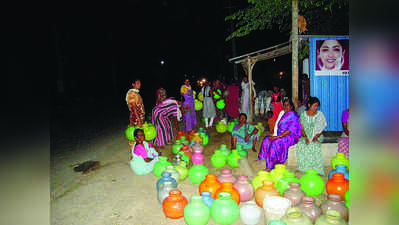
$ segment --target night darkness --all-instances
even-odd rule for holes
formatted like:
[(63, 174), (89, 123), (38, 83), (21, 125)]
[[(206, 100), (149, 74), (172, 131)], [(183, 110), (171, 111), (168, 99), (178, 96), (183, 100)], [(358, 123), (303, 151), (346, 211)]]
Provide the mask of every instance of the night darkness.
[[(69, 2), (57, 5), (54, 10), (49, 10), (49, 19), (51, 26), (52, 49), (55, 57), (51, 61), (55, 64), (52, 78), (52, 102), (53, 106), (79, 102), (85, 105), (103, 105), (110, 104), (126, 107), (124, 98), (134, 79), (139, 77), (142, 81), (141, 93), (148, 113), (155, 104), (155, 90), (163, 86), (170, 96), (179, 96), (179, 89), (186, 73), (194, 81), (202, 76), (210, 79), (233, 78), (233, 65), (227, 61), (232, 57), (232, 43), (224, 40), (229, 34), (230, 24), (224, 21), (225, 16), (229, 15), (228, 1), (202, 1), (198, 2), (157, 0), (157, 1), (121, 1), (110, 3), (95, 2), (74, 4)], [(288, 35), (281, 35), (277, 32), (269, 31), (260, 31), (243, 38), (238, 38), (236, 42), (237, 56), (288, 41)], [(254, 79), (257, 87), (271, 87), (271, 76), (281, 71), (291, 74), (291, 63), (290, 54), (276, 59), (258, 63), (254, 70)], [(246, 6), (246, 1), (232, 1), (233, 11)], [(238, 66), (239, 77), (244, 75), (242, 68)], [(165, 62), (162, 66), (161, 59)], [(291, 89), (287, 85), (286, 90)]]

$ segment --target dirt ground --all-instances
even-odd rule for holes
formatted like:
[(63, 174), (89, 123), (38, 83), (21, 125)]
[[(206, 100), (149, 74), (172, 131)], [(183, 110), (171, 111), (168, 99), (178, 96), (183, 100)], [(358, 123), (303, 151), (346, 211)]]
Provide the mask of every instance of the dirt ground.
[[(51, 186), (51, 224), (58, 225), (148, 225), (173, 224), (185, 224), (184, 219), (171, 220), (165, 217), (162, 210), (162, 206), (158, 203), (155, 183), (159, 179), (152, 174), (139, 176), (134, 174), (129, 167), (128, 160), (130, 150), (124, 132), (126, 128), (126, 118), (116, 117), (107, 121), (107, 129), (99, 125), (95, 126), (96, 121), (80, 121), (86, 125), (81, 125), (79, 129), (68, 129), (68, 125), (59, 122), (53, 126), (58, 126), (52, 137), (52, 149), (50, 178)], [(210, 135), (209, 143), (204, 150), (205, 160), (204, 165), (209, 168), (209, 172), (219, 175), (222, 169), (213, 168), (210, 162), (210, 158), (214, 151), (218, 149), (222, 143), (230, 147), (230, 132), (219, 134), (214, 128), (209, 131)], [(96, 160), (101, 162), (101, 167), (87, 174), (78, 173), (73, 171), (73, 165), (89, 160)], [(194, 195), (198, 195), (198, 185), (193, 185), (188, 178), (184, 181), (179, 183), (178, 187), (188, 200)], [(257, 165), (253, 163), (257, 156), (255, 152), (249, 151), (248, 161), (254, 173), (265, 168), (264, 162)], [(232, 170), (234, 175), (251, 175), (247, 168), (236, 168)], [(172, 160), (171, 144), (161, 151)], [(326, 192), (315, 200), (319, 204), (326, 198)], [(239, 219), (233, 225), (243, 224)], [(255, 149), (259, 150), (260, 142), (259, 140)], [(294, 173), (296, 168), (287, 168)], [(266, 131), (260, 139), (261, 141), (267, 133)], [(216, 224), (211, 219), (208, 224)], [(301, 177), (301, 173), (297, 173), (297, 178)], [(263, 217), (260, 224), (265, 224)], [(227, 164), (224, 168), (231, 168)], [(203, 125), (197, 123), (197, 127)], [(69, 136), (64, 135), (69, 132)]]

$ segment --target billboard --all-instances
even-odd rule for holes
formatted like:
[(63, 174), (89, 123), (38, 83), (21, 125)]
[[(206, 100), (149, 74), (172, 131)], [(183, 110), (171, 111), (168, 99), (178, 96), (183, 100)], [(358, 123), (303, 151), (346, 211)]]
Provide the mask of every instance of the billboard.
[(316, 40), (315, 57), (315, 71), (314, 75), (318, 76), (343, 75), (349, 75), (349, 39), (328, 39), (326, 40)]

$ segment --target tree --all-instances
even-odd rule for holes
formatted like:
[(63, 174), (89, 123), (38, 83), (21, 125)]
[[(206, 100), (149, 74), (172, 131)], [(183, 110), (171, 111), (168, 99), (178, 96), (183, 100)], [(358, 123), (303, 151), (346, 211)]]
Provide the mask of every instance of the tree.
[[(240, 37), (248, 35), (252, 31), (268, 29), (269, 30), (276, 27), (281, 31), (279, 32), (290, 34), (291, 28), (291, 14), (292, 0), (247, 0), (250, 6), (240, 10), (226, 17), (225, 21), (231, 20), (236, 21), (235, 27), (238, 28), (226, 38), (226, 42), (234, 37)], [(307, 30), (306, 34), (338, 34), (343, 35), (348, 34), (349, 30), (348, 14), (349, 0), (300, 0), (298, 4), (299, 8), (299, 14), (303, 16), (306, 20), (307, 26)]]

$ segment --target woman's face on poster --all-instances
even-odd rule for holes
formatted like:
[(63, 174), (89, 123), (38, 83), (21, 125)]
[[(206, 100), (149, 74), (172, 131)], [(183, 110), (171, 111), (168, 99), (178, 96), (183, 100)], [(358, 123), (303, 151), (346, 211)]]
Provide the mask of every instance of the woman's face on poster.
[(327, 40), (323, 42), (323, 43), (320, 47), (319, 54), (322, 64), (323, 67), (328, 70), (332, 70), (336, 68), (338, 65), (342, 65), (344, 51), (340, 43), (336, 40)]

